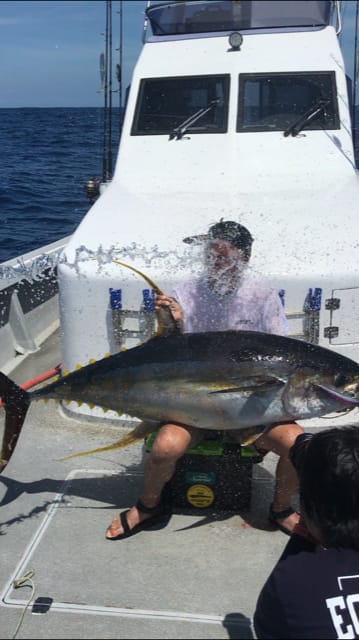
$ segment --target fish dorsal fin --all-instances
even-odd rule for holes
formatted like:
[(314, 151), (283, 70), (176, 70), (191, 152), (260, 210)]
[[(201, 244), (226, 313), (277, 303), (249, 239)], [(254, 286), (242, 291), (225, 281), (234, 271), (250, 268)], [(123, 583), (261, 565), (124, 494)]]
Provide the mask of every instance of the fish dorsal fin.
[(117, 260), (113, 260), (114, 263), (129, 269), (141, 276), (158, 295), (163, 294), (163, 292), (150, 277), (145, 274), (133, 266), (126, 263), (122, 261)]
[[(169, 308), (167, 307), (162, 307), (158, 310), (156, 310), (157, 326), (157, 330), (152, 337), (163, 336), (168, 336), (176, 333), (180, 333), (181, 329), (178, 322), (173, 317)], [(124, 262), (113, 259), (114, 263), (129, 269), (141, 276), (154, 291), (158, 295), (164, 295), (164, 293), (152, 279), (140, 270)]]

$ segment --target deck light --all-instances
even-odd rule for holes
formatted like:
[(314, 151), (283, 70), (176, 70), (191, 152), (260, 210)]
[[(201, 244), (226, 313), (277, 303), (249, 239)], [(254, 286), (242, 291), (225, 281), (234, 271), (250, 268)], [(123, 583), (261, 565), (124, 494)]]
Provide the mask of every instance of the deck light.
[(232, 32), (229, 36), (229, 43), (232, 49), (237, 50), (239, 50), (241, 46), (243, 41), (243, 37), (240, 32)]

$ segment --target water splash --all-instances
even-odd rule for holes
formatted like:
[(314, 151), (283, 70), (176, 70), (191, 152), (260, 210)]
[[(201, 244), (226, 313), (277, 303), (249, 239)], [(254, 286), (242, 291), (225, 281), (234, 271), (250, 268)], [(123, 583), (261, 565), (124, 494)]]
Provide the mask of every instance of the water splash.
[(52, 254), (41, 254), (30, 260), (26, 260), (22, 257), (18, 258), (15, 264), (16, 265), (0, 264), (0, 280), (12, 281), (15, 280), (17, 281), (26, 280), (31, 283), (38, 280), (51, 277), (56, 273), (56, 269), (59, 261), (59, 253), (54, 253)]
[(59, 264), (66, 264), (67, 267), (76, 271), (78, 275), (85, 275), (84, 265), (89, 261), (96, 261), (98, 272), (102, 271), (115, 260), (120, 260), (135, 265), (141, 264), (142, 268), (149, 268), (154, 267), (159, 268), (162, 273), (166, 273), (170, 275), (179, 270), (189, 270), (194, 274), (199, 271), (202, 266), (202, 249), (197, 246), (187, 247), (181, 251), (163, 250), (156, 245), (149, 247), (132, 242), (129, 246), (119, 247), (114, 245), (105, 250), (101, 244), (96, 250), (90, 249), (83, 245), (79, 246), (75, 251), (75, 256), (73, 262), (69, 261), (61, 246), (57, 251), (47, 254), (41, 253), (27, 260), (22, 256), (11, 262), (12, 264), (5, 263), (0, 265), (0, 282), (27, 280), (29, 283), (55, 276)]

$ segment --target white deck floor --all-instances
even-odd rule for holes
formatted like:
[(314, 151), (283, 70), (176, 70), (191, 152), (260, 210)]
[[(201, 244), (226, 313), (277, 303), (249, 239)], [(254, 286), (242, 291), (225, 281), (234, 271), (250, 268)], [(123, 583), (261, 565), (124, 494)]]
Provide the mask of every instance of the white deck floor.
[[(266, 518), (272, 494), (275, 456), (270, 453), (263, 463), (254, 465), (251, 508), (249, 513), (231, 513), (204, 511), (197, 513), (174, 513), (162, 527), (142, 532), (125, 540), (110, 542), (105, 539), (106, 528), (118, 510), (131, 506), (141, 490), (144, 448), (141, 443), (122, 450), (59, 462), (58, 458), (69, 453), (107, 444), (119, 438), (119, 428), (113, 425), (75, 421), (65, 416), (54, 402), (37, 402), (31, 406), (15, 452), (10, 462), (0, 476), (2, 506), (0, 519), (1, 595), (1, 638), (12, 638), (31, 593), (30, 584), (14, 589), (14, 581), (30, 570), (34, 571), (35, 600), (45, 598), (50, 606), (37, 614), (30, 604), (17, 633), (16, 638), (255, 638), (251, 623), (257, 597), (261, 587), (287, 542), (287, 537), (282, 532), (270, 530)], [(56, 341), (50, 341), (41, 354), (33, 354), (11, 376), (21, 383), (59, 363)], [(0, 420), (5, 411), (0, 408)]]

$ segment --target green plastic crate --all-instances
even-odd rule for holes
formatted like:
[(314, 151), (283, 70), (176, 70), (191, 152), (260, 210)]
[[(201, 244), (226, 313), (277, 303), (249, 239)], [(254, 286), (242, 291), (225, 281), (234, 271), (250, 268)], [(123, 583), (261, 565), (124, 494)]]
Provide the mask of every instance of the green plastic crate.
[[(204, 439), (196, 446), (189, 449), (177, 462), (175, 474), (166, 486), (166, 498), (174, 510), (194, 511), (235, 511), (248, 510), (250, 506), (253, 464), (263, 459), (252, 448), (243, 446), (220, 433), (212, 439)], [(145, 438), (145, 448), (148, 453), (151, 449), (156, 436), (155, 432)]]
[[(226, 445), (232, 445), (237, 448), (237, 452), (240, 457), (247, 458), (254, 458), (253, 462), (259, 461), (259, 454), (250, 446), (241, 445), (235, 441), (228, 438), (228, 436), (219, 434), (216, 438), (204, 439), (194, 447), (187, 448), (186, 455), (220, 456), (224, 452)], [(144, 442), (146, 451), (149, 452), (152, 448), (155, 439), (158, 431), (154, 431), (146, 437)]]

